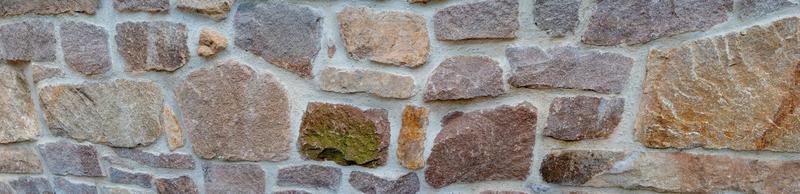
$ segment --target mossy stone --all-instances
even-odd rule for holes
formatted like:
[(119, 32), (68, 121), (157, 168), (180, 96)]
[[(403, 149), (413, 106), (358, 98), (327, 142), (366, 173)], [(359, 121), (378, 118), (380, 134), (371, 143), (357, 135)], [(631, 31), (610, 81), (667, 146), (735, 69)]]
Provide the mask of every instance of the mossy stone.
[(329, 160), (341, 165), (358, 165), (368, 167), (375, 167), (383, 165), (386, 161), (389, 141), (389, 131), (387, 113), (382, 109), (370, 109), (365, 111), (349, 105), (322, 103), (310, 103), (303, 118), (300, 131), (300, 151), (306, 158), (314, 160)]

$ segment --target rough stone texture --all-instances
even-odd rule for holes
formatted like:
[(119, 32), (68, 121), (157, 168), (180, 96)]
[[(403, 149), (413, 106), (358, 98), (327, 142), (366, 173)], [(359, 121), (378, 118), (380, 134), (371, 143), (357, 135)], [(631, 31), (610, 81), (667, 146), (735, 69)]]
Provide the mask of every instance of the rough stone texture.
[(527, 101), (514, 106), (504, 105), (491, 109), (468, 112), (453, 112), (442, 118), (442, 129), (437, 135), (434, 141), (434, 146), (428, 159), (425, 174), (427, 183), (436, 189), (455, 183), (470, 183), (494, 180), (523, 180), (528, 177), (532, 156), (535, 136), (537, 117), (537, 109)]
[(651, 153), (631, 152), (627, 153), (610, 151), (590, 150), (564, 150), (551, 152), (543, 161), (541, 170), (542, 176), (546, 182), (564, 185), (599, 187), (621, 187), (629, 189), (645, 189), (663, 192), (696, 193), (720, 193), (724, 191), (731, 191), (747, 193), (795, 193), (800, 192), (800, 181), (795, 177), (800, 171), (800, 161), (757, 160), (741, 158), (733, 158), (728, 156), (700, 155), (679, 152), (667, 153)]
[(140, 186), (146, 188), (151, 188), (152, 186), (151, 182), (153, 178), (151, 174), (140, 172), (135, 172), (118, 168), (112, 167), (109, 170), (109, 178), (110, 182), (114, 183), (127, 184), (132, 184)]
[(31, 72), (34, 85), (35, 84), (37, 84), (42, 81), (45, 80), (53, 78), (62, 78), (66, 75), (65, 74), (63, 70), (57, 67), (47, 66), (48, 65), (31, 64)]
[(235, 0), (177, 0), (177, 8), (181, 10), (197, 13), (211, 18), (217, 21), (220, 21), (227, 18), (228, 13), (231, 9), (235, 2)]
[(183, 131), (177, 118), (171, 107), (165, 104), (161, 117), (162, 126), (164, 127), (167, 138), (167, 143), (170, 150), (174, 151), (184, 146), (183, 135)]
[(552, 103), (550, 107), (547, 123), (543, 131), (543, 135), (562, 140), (572, 141), (607, 137), (613, 132), (621, 120), (624, 107), (624, 99), (620, 98), (613, 98), (609, 99), (596, 97), (582, 96), (564, 97), (556, 98)]
[(420, 182), (416, 173), (412, 172), (402, 176), (394, 180), (388, 180), (366, 172), (353, 171), (350, 175), (349, 182), (355, 189), (368, 194), (413, 194), (418, 192), (420, 188)]
[(792, 2), (788, 0), (743, 0), (739, 1), (735, 1), (738, 15), (739, 19), (746, 19), (760, 17), (787, 7), (797, 6), (797, 4)]
[(84, 183), (79, 183), (70, 181), (62, 177), (54, 177), (54, 185), (57, 193), (62, 193), (85, 194), (96, 194), (98, 193), (96, 185), (92, 185)]
[(421, 169), (424, 165), (424, 155), (423, 157), (426, 133), (428, 122), (428, 109), (423, 107), (409, 106), (408, 105), (403, 109), (402, 118), (402, 123), (397, 145), (397, 158), (402, 166), (409, 169), (416, 170)]
[(234, 19), (235, 33), (235, 46), (260, 56), (270, 63), (306, 78), (312, 77), (312, 61), (317, 55), (320, 49), (322, 30), (321, 22), (322, 18), (317, 12), (308, 7), (281, 3), (243, 3), (239, 7)]
[(417, 14), (408, 12), (394, 11), (376, 12), (366, 7), (346, 7), (336, 15), (340, 25), (339, 29), (349, 57), (356, 59), (363, 59), (367, 58), (372, 61), (399, 66), (414, 67), (424, 64), (427, 60), (429, 54), (430, 46), (425, 18)]
[(250, 161), (280, 161), (288, 159), (292, 133), (289, 128), (289, 104), (287, 94), (281, 83), (269, 73), (258, 73), (248, 66), (234, 61), (226, 61), (210, 67), (193, 71), (178, 87), (176, 91), (177, 100), (183, 115), (183, 120), (188, 130), (194, 153), (200, 157), (206, 159), (218, 157), (226, 160), (235, 161), (245, 160)]
[(101, 192), (101, 193), (108, 194), (154, 194), (155, 192), (149, 190), (133, 189), (120, 187), (104, 186), (100, 188)]
[(502, 77), (502, 70), (499, 65), (499, 63), (488, 57), (480, 56), (457, 56), (448, 58), (435, 68), (428, 79), (426, 90), (424, 96), (424, 101), (443, 100), (449, 100), (468, 99), (486, 96), (498, 96), (505, 93)]
[(197, 50), (199, 56), (208, 57), (214, 55), (219, 52), (227, 48), (228, 42), (227, 38), (222, 34), (207, 28), (203, 28), (200, 33), (199, 46)]
[(302, 120), (299, 139), (300, 152), (305, 158), (315, 160), (328, 160), (333, 161), (340, 165), (357, 165), (374, 168), (385, 164), (388, 157), (388, 150), (390, 139), (390, 131), (387, 110), (373, 108), (365, 111), (350, 105), (313, 102), (308, 104)]
[(11, 66), (6, 64), (0, 64), (0, 114), (0, 140), (0, 144), (14, 143), (31, 140), (37, 137), (39, 133), (39, 127), (38, 116), (35, 112), (34, 106), (28, 84), (22, 71), (18, 70)]
[(755, 26), (739, 32), (690, 42), (678, 47), (661, 50), (651, 50), (648, 60), (647, 69), (636, 128), (636, 134), (640, 142), (648, 147), (659, 148), (673, 147), (680, 148), (702, 147), (720, 149), (724, 148), (738, 150), (766, 150), (800, 152), (800, 114), (798, 110), (800, 90), (798, 73), (800, 61), (800, 17), (792, 17), (779, 20), (765, 26)]
[(534, 20), (537, 27), (545, 31), (553, 37), (562, 37), (570, 33), (573, 33), (577, 27), (579, 16), (579, 9), (581, 4), (581, 0), (536, 0), (534, 7)]
[(277, 178), (277, 185), (282, 186), (297, 186), (317, 188), (323, 188), (335, 191), (340, 185), (342, 173), (340, 169), (335, 167), (322, 166), (318, 165), (302, 165), (298, 166), (285, 167), (279, 170)]
[(0, 149), (0, 173), (25, 174), (37, 174), (42, 173), (42, 167), (40, 158), (33, 148), (27, 147), (20, 147), (2, 146)]
[(625, 44), (630, 45), (645, 43), (656, 39), (694, 31), (703, 31), (727, 20), (727, 14), (733, 8), (733, 0), (719, 0), (715, 1), (695, 0), (673, 1), (622, 1), (604, 0), (598, 1), (585, 32), (582, 37), (582, 42), (586, 44), (604, 46)]
[(9, 194), (13, 194), (14, 192), (13, 188), (7, 183), (3, 182), (0, 182), (0, 193)]
[(38, 93), (41, 100), (41, 106), (51, 133), (57, 136), (66, 136), (78, 140), (108, 145), (114, 147), (135, 147), (141, 145), (149, 145), (157, 140), (161, 132), (160, 117), (164, 100), (160, 88), (151, 81), (141, 81), (117, 79), (108, 81), (73, 84), (62, 84), (40, 85)]
[(38, 149), (44, 159), (44, 163), (52, 174), (59, 175), (65, 175), (84, 176), (95, 177), (104, 176), (98, 159), (98, 153), (93, 145), (76, 144), (68, 143), (64, 141), (57, 142), (38, 145)]
[(11, 181), (9, 183), (17, 193), (26, 194), (55, 194), (55, 192), (49, 181), (45, 178), (25, 176)]
[(113, 5), (116, 10), (119, 11), (140, 12), (138, 11), (155, 12), (161, 12), (168, 11), (170, 7), (170, 4), (169, 0), (114, 0)]
[(252, 163), (238, 163), (234, 164), (214, 163), (205, 163), (203, 169), (205, 180), (205, 193), (212, 194), (240, 193), (243, 194), (248, 193), (255, 194), (266, 193), (265, 188), (266, 180), (265, 173), (258, 164)]
[(199, 194), (197, 187), (193, 180), (187, 176), (182, 176), (175, 178), (158, 178), (154, 180), (154, 184), (156, 187), (156, 191), (160, 194), (169, 194), (173, 193), (190, 194)]
[(194, 161), (191, 155), (187, 154), (175, 153), (163, 153), (155, 154), (147, 152), (142, 151), (138, 149), (119, 148), (115, 148), (114, 151), (119, 157), (131, 160), (144, 165), (157, 168), (189, 169), (194, 169), (195, 165)]
[(41, 15), (53, 15), (65, 13), (77, 13), (94, 14), (99, 5), (100, 0), (80, 0), (64, 1), (42, 0), (4, 0), (0, 2), (0, 17), (5, 16), (12, 16), (30, 13)]
[(345, 69), (329, 67), (320, 72), (320, 88), (325, 91), (329, 91), (343, 93), (358, 93), (363, 92), (373, 94), (377, 96), (389, 98), (398, 98), (403, 99), (412, 97), (415, 93), (415, 84), (412, 76), (377, 71), (357, 69)]
[(0, 26), (0, 60), (17, 61), (55, 61), (56, 57), (56, 43), (54, 27), (52, 23), (41, 20), (28, 20), (21, 22), (13, 23)]
[(126, 22), (117, 24), (115, 38), (117, 46), (117, 50), (126, 62), (125, 70), (131, 72), (158, 71), (174, 71), (183, 66), (188, 62), (190, 56), (187, 44), (187, 30), (185, 24), (163, 21), (156, 21), (152, 22)]
[(548, 89), (552, 88), (590, 90), (595, 92), (615, 94), (621, 92), (627, 84), (634, 59), (619, 54), (596, 51), (581, 51), (575, 47), (558, 47), (549, 49), (545, 52), (537, 47), (511, 47), (506, 50), (506, 55), (513, 70), (509, 82), (512, 86), (539, 89)]
[(306, 191), (300, 190), (287, 190), (283, 191), (274, 192), (271, 194), (311, 194), (311, 193)]
[(60, 27), (61, 44), (64, 54), (64, 60), (70, 67), (79, 72), (87, 75), (100, 74), (107, 72), (111, 67), (111, 59), (109, 53), (108, 38), (108, 34), (102, 27), (87, 23), (81, 22), (64, 22)]
[(433, 17), (435, 35), (438, 40), (453, 40), (476, 39), (507, 38), (515, 38), (517, 30), (519, 29), (518, 16), (519, 3), (515, 0), (487, 0), (478, 2), (460, 4), (446, 7), (438, 10)]

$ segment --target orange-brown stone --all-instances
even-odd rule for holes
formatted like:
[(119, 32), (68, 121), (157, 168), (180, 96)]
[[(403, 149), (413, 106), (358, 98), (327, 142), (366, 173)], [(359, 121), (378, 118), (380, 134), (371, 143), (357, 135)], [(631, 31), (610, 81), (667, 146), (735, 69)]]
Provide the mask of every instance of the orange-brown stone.
[(402, 125), (400, 131), (400, 135), (398, 142), (397, 157), (403, 167), (410, 169), (421, 169), (424, 164), (423, 156), (426, 131), (428, 120), (428, 111), (425, 107), (407, 106), (403, 109)]

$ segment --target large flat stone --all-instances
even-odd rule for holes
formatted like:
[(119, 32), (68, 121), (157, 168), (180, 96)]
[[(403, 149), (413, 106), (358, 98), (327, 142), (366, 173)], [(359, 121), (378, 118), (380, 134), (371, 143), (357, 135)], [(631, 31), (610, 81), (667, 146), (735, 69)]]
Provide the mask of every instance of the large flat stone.
[(56, 43), (54, 27), (52, 23), (41, 20), (26, 20), (26, 21), (8, 24), (0, 26), (0, 60), (17, 61), (27, 61), (44, 62), (55, 61), (56, 57)]
[(160, 71), (174, 71), (184, 66), (189, 60), (189, 52), (187, 44), (187, 30), (185, 24), (163, 21), (156, 21), (152, 22), (125, 22), (117, 24), (115, 40), (117, 45), (117, 50), (126, 62), (125, 70), (131, 72)]
[(624, 108), (624, 99), (620, 98), (614, 98), (610, 99), (597, 97), (580, 96), (574, 97), (560, 97), (555, 99), (550, 106), (549, 114), (546, 125), (543, 131), (543, 135), (562, 140), (572, 141), (607, 137), (612, 133), (622, 119), (622, 115)]
[(229, 193), (254, 194), (266, 193), (265, 188), (266, 180), (265, 173), (258, 164), (252, 163), (238, 163), (234, 164), (216, 163), (209, 162), (204, 164), (203, 171), (205, 183), (205, 190), (207, 194), (225, 194)]
[(101, 169), (100, 163), (98, 159), (98, 153), (93, 145), (75, 144), (69, 143), (65, 141), (53, 142), (55, 143), (39, 144), (38, 149), (44, 159), (44, 163), (52, 174), (59, 175), (67, 175), (80, 176), (97, 177), (104, 176)]
[(236, 0), (177, 0), (177, 8), (184, 11), (193, 12), (209, 17), (217, 21), (220, 21), (227, 18), (228, 13), (233, 6)]
[(744, 19), (755, 18), (766, 15), (773, 12), (778, 11), (782, 9), (790, 7), (797, 6), (797, 3), (794, 3), (788, 0), (743, 0), (739, 1), (736, 1), (736, 6), (733, 6), (737, 9), (736, 11), (740, 19)]
[(111, 67), (111, 59), (109, 54), (108, 35), (104, 28), (92, 24), (81, 22), (66, 22), (61, 24), (60, 28), (61, 44), (64, 54), (64, 60), (71, 68), (79, 72), (87, 75), (100, 74), (107, 72)]
[(289, 128), (289, 101), (285, 90), (281, 83), (269, 73), (258, 73), (248, 66), (234, 61), (226, 61), (210, 67), (196, 70), (189, 74), (176, 90), (177, 101), (183, 114), (183, 121), (188, 130), (194, 153), (203, 159), (220, 158), (233, 161), (245, 160), (250, 161), (280, 161), (288, 159), (292, 133)]
[(647, 69), (636, 128), (637, 139), (647, 147), (660, 148), (674, 147), (679, 148), (701, 147), (718, 149), (783, 151), (800, 152), (800, 113), (798, 106), (800, 93), (799, 78), (795, 72), (800, 70), (800, 42), (797, 38), (800, 34), (800, 17), (790, 17), (762, 26), (754, 26), (745, 30), (686, 43), (678, 47), (661, 50), (651, 50), (648, 60)]
[(414, 194), (418, 192), (420, 188), (420, 182), (416, 173), (412, 172), (404, 175), (394, 180), (388, 180), (369, 173), (357, 171), (353, 171), (350, 175), (349, 182), (355, 189), (367, 194)]
[(57, 193), (64, 193), (85, 194), (98, 194), (97, 187), (93, 184), (74, 182), (62, 177), (54, 177), (54, 185)]
[(438, 10), (433, 17), (435, 35), (438, 40), (453, 40), (476, 39), (507, 38), (515, 38), (519, 28), (518, 17), (519, 4), (517, 0), (485, 0), (477, 2), (459, 4), (446, 7)]
[(12, 16), (30, 13), (41, 15), (53, 15), (67, 13), (77, 13), (94, 14), (97, 8), (99, 8), (100, 2), (99, 0), (79, 0), (65, 1), (43, 0), (4, 0), (0, 2), (0, 17), (5, 16)]
[(502, 95), (506, 92), (504, 86), (502, 79), (502, 70), (497, 62), (489, 57), (481, 56), (457, 56), (448, 58), (435, 68), (428, 79), (424, 97), (425, 101), (442, 100), (451, 100), (468, 99), (480, 97), (490, 97)]
[(170, 0), (113, 0), (113, 6), (117, 11), (130, 12), (138, 12), (142, 11), (149, 12), (159, 12), (168, 11), (170, 7)]
[(14, 190), (18, 193), (27, 194), (54, 194), (55, 192), (48, 179), (41, 177), (36, 177), (24, 176), (10, 181), (9, 183)]
[(121, 158), (132, 160), (140, 164), (156, 168), (190, 169), (195, 169), (195, 164), (192, 155), (187, 154), (175, 153), (158, 153), (158, 154), (147, 152), (138, 149), (118, 148), (114, 148), (114, 152)]
[(282, 168), (278, 171), (277, 181), (277, 185), (282, 186), (294, 186), (318, 188), (322, 188), (334, 191), (336, 191), (339, 187), (341, 180), (342, 173), (340, 169), (335, 167), (322, 166), (318, 165), (300, 165), (298, 166), (293, 166)]
[(200, 193), (195, 183), (192, 179), (187, 176), (181, 176), (174, 178), (158, 178), (154, 180), (154, 184), (156, 187), (156, 191), (160, 194), (170, 194), (174, 193), (189, 194), (198, 194)]
[(320, 87), (322, 90), (342, 93), (358, 93), (363, 92), (373, 94), (377, 96), (389, 98), (398, 98), (403, 99), (412, 97), (415, 93), (415, 84), (412, 76), (377, 71), (357, 69), (344, 69), (332, 67), (328, 67), (320, 73)]
[(537, 0), (534, 5), (534, 20), (537, 27), (545, 31), (553, 37), (562, 37), (570, 33), (573, 33), (577, 27), (579, 19), (579, 12), (581, 1), (579, 0)]
[(0, 144), (12, 143), (26, 141), (34, 139), (39, 133), (39, 128), (38, 115), (35, 111), (29, 86), (22, 71), (17, 69), (10, 65), (0, 63), (0, 113)]
[(339, 30), (349, 57), (356, 59), (363, 59), (367, 58), (372, 61), (399, 66), (414, 67), (424, 64), (427, 60), (429, 54), (430, 46), (426, 24), (424, 17), (410, 12), (392, 11), (378, 12), (366, 7), (347, 7), (336, 15), (339, 22)]
[(37, 174), (42, 173), (42, 167), (41, 160), (39, 156), (33, 148), (28, 147), (6, 146), (2, 146), (0, 149), (0, 173), (23, 174)]
[(414, 170), (421, 169), (424, 165), (424, 154), (426, 132), (428, 121), (428, 109), (423, 107), (409, 106), (407, 105), (403, 110), (402, 117), (402, 121), (399, 138), (398, 136), (397, 158), (403, 167)]

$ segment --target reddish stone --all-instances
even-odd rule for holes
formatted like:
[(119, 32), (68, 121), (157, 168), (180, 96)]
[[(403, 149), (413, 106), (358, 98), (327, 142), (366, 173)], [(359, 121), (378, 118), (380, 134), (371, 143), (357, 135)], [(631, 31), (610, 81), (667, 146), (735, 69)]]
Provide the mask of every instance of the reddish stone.
[(353, 171), (350, 175), (349, 182), (355, 189), (365, 193), (366, 194), (413, 194), (418, 192), (420, 188), (420, 182), (416, 173), (412, 172), (402, 176), (394, 180), (388, 180), (366, 172)]
[(68, 1), (50, 0), (4, 0), (0, 2), (0, 16), (12, 16), (30, 13), (41, 15), (54, 15), (66, 13), (77, 13), (94, 14), (97, 8), (99, 8), (100, 2), (99, 0), (72, 0)]
[(140, 11), (155, 12), (161, 12), (169, 10), (170, 6), (170, 0), (114, 0), (113, 5), (116, 10), (121, 11), (127, 11), (136, 12)]
[(55, 143), (39, 144), (38, 149), (44, 159), (44, 163), (48, 168), (50, 173), (57, 175), (65, 175), (82, 176), (97, 177), (104, 176), (98, 159), (98, 153), (93, 145), (76, 144), (68, 143), (64, 141), (54, 142)]
[(582, 96), (566, 97), (556, 98), (550, 107), (550, 112), (547, 120), (547, 124), (543, 131), (544, 135), (558, 139), (571, 141), (606, 137), (611, 134), (620, 122), (624, 108), (624, 99), (620, 98), (609, 99), (596, 97)]
[(156, 187), (156, 191), (160, 194), (171, 194), (175, 193), (186, 194), (199, 194), (197, 187), (193, 180), (187, 176), (182, 176), (175, 178), (159, 178), (154, 180), (154, 184)]
[(8, 24), (0, 26), (0, 60), (17, 61), (32, 61), (36, 62), (55, 61), (56, 57), (56, 42), (54, 28), (52, 23), (41, 20), (29, 20), (21, 22)]
[(108, 35), (104, 28), (92, 24), (80, 22), (64, 22), (60, 27), (61, 44), (64, 54), (64, 59), (67, 64), (75, 70), (86, 75), (101, 74), (111, 70), (111, 59), (109, 54)]
[(158, 71), (174, 71), (185, 65), (189, 59), (189, 52), (187, 44), (187, 30), (185, 24), (163, 21), (158, 21), (154, 22), (126, 22), (117, 24), (116, 29), (117, 34), (115, 38), (117, 46), (117, 50), (126, 62), (125, 69), (131, 72)]
[(490, 58), (481, 56), (458, 56), (451, 57), (442, 62), (432, 73), (428, 79), (426, 90), (424, 96), (425, 101), (442, 100), (449, 100), (468, 99), (487, 96), (498, 96), (506, 93), (502, 80), (502, 70), (497, 62)]
[(519, 29), (518, 16), (519, 3), (515, 0), (487, 0), (477, 2), (460, 4), (446, 7), (438, 10), (433, 17), (435, 35), (438, 40), (453, 40), (476, 39), (501, 38), (515, 38), (517, 30)]

